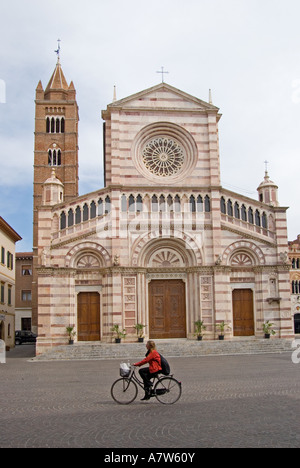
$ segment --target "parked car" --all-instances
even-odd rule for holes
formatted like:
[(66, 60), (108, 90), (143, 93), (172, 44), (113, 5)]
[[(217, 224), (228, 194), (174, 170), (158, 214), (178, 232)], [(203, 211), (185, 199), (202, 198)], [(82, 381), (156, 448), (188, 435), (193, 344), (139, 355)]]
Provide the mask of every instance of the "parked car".
[(16, 345), (20, 345), (24, 343), (35, 343), (36, 341), (37, 335), (33, 333), (30, 331), (16, 331), (15, 334), (15, 343)]

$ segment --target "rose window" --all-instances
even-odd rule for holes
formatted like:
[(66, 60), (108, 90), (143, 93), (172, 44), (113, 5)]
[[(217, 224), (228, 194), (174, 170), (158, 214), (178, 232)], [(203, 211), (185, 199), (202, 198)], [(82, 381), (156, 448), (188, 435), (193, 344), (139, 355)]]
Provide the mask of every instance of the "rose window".
[(182, 169), (184, 162), (184, 150), (176, 140), (166, 137), (160, 137), (148, 141), (142, 152), (142, 156), (145, 167), (154, 175), (162, 177), (167, 177), (175, 175)]

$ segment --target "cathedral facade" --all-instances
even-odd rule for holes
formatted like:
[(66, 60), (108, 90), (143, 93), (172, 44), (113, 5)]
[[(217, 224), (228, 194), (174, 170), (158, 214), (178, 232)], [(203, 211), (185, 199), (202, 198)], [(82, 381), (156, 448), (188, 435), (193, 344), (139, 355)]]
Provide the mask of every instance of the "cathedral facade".
[(202, 320), (206, 328), (204, 339), (217, 339), (218, 325), (225, 321), (226, 340), (244, 336), (263, 336), (263, 323), (268, 320), (275, 324), (276, 338), (293, 336), (290, 293), (286, 208), (279, 205), (278, 188), (266, 172), (256, 200), (225, 189), (221, 185), (218, 126), (221, 116), (217, 107), (163, 83), (121, 100), (114, 100), (102, 113), (103, 120), (105, 187), (78, 197), (78, 110), (74, 85), (66, 82), (59, 60), (45, 92), (40, 82), (36, 91), (36, 108), (34, 184), (34, 270), (36, 285), (36, 325), (38, 333), (37, 354), (53, 346), (67, 343), (66, 327), (75, 326), (76, 341), (113, 342), (112, 327), (117, 324), (126, 334), (126, 341), (136, 341), (135, 324), (143, 324), (146, 338), (194, 338), (196, 320)]

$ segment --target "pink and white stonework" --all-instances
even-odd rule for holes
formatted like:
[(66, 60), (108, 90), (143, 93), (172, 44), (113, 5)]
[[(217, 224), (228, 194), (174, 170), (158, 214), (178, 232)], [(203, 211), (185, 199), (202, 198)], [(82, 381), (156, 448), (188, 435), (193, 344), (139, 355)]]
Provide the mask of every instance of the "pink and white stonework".
[[(221, 116), (217, 107), (185, 93), (164, 82), (127, 98), (109, 104), (102, 114), (104, 122), (104, 151), (105, 187), (86, 195), (70, 197), (70, 181), (66, 179), (67, 167), (77, 165), (77, 126), (71, 116), (65, 115), (64, 138), (75, 148), (61, 149), (60, 157), (52, 151), (60, 145), (59, 134), (49, 131), (46, 109), (35, 125), (40, 125), (39, 139), (44, 134), (48, 144), (37, 154), (45, 163), (35, 166), (35, 172), (48, 171), (41, 189), (41, 201), (37, 210), (36, 245), (37, 315), (38, 337), (37, 352), (42, 353), (50, 347), (67, 343), (66, 326), (73, 325), (76, 332), (75, 341), (99, 341), (112, 343), (114, 337), (111, 328), (115, 323), (127, 331), (126, 342), (137, 340), (134, 324), (143, 323), (146, 338), (182, 338), (195, 339), (195, 321), (202, 320), (206, 327), (204, 339), (216, 339), (218, 334), (216, 325), (224, 320), (227, 325), (225, 339), (241, 336), (263, 336), (262, 324), (268, 319), (275, 324), (276, 338), (291, 337), (294, 333), (291, 312), (286, 208), (279, 205), (277, 187), (266, 172), (264, 180), (259, 186), (257, 200), (230, 191), (221, 187), (218, 126)], [(60, 108), (60, 115), (73, 104), (75, 91), (72, 84), (72, 102), (67, 94), (68, 86), (64, 79), (65, 97), (54, 92), (45, 97), (40, 83), (38, 104), (41, 109)], [(66, 160), (72, 154), (74, 161)]]

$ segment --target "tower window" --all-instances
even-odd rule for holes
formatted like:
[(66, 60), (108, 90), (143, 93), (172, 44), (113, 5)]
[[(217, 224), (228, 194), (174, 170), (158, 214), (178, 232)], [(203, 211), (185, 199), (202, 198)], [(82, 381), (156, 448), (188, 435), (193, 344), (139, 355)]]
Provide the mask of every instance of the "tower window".
[(46, 117), (46, 133), (65, 133), (65, 118), (63, 117)]
[(59, 149), (49, 149), (48, 152), (48, 165), (51, 166), (61, 166), (61, 150)]

